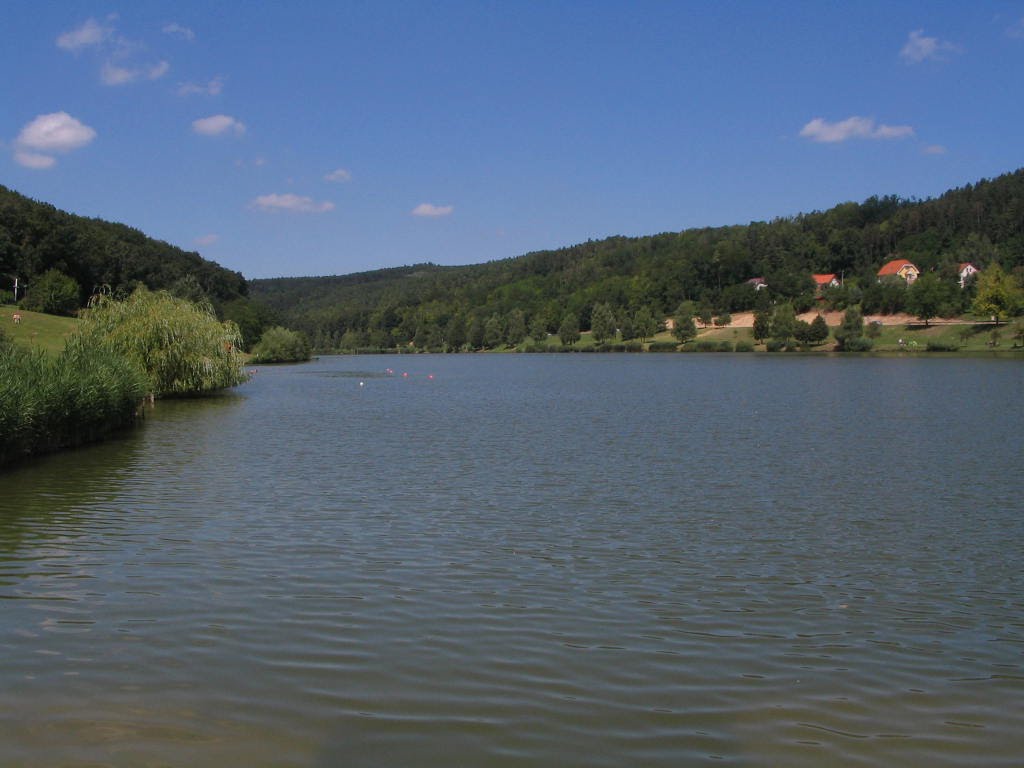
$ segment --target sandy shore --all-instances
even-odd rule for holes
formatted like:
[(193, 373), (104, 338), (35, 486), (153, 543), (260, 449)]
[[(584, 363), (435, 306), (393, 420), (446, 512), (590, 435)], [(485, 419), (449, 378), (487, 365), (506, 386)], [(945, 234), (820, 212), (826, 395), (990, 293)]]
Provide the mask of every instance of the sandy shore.
[[(912, 315), (903, 313), (890, 315), (868, 315), (864, 317), (865, 322), (878, 322), (885, 326), (898, 325), (917, 324), (922, 322)], [(741, 312), (732, 314), (732, 321), (729, 327), (753, 328), (754, 312)], [(841, 325), (844, 313), (840, 311), (822, 312), (827, 325), (834, 327)], [(941, 325), (960, 324), (961, 320), (953, 319), (936, 319), (929, 320), (931, 325)], [(814, 310), (796, 316), (807, 322), (813, 321), (818, 312)]]

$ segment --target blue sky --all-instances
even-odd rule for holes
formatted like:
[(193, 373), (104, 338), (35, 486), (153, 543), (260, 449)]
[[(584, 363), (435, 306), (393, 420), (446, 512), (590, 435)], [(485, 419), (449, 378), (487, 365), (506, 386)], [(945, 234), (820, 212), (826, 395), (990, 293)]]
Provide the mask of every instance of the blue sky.
[(123, 222), (253, 277), (339, 274), (427, 261), (443, 264), (476, 263), (613, 235), (639, 235), (789, 216), (880, 193), (922, 198), (1024, 166), (1024, 2), (318, 2), (50, 2), (3, 0), (0, 43), (0, 184), (75, 213)]

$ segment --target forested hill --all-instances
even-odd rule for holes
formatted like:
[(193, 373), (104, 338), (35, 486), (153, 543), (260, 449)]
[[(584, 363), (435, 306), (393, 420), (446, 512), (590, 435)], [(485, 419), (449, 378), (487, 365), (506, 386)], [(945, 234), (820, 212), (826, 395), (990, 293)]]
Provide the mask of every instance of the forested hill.
[(190, 297), (203, 295), (218, 304), (247, 296), (248, 288), (244, 276), (165, 242), (155, 240), (128, 226), (67, 213), (45, 203), (35, 201), (0, 185), (0, 300), (9, 300), (14, 276), (31, 291), (43, 275), (53, 270), (76, 281), (79, 307), (96, 289), (129, 290), (139, 283), (153, 289), (173, 289)]
[(812, 273), (834, 273), (844, 279), (846, 300), (876, 302), (880, 311), (898, 311), (899, 296), (876, 288), (876, 271), (895, 256), (910, 259), (921, 269), (951, 276), (956, 264), (969, 261), (982, 268), (997, 260), (1007, 270), (1024, 268), (1024, 169), (922, 201), (887, 196), (840, 204), (826, 211), (744, 225), (690, 230), (643, 237), (615, 237), (473, 266), (444, 267), (428, 264), (336, 277), (251, 280), (251, 295), (282, 313), (292, 326), (306, 330), (318, 346), (388, 346), (417, 339), (437, 341), (446, 334), (496, 316), (504, 324), (521, 312), (528, 328), (541, 322), (553, 333), (567, 312), (578, 317), (581, 329), (587, 330), (594, 305), (606, 302), (619, 317), (643, 311), (660, 318), (671, 314), (686, 299), (710, 306), (716, 313), (752, 309), (757, 292), (747, 280), (764, 277), (774, 298), (810, 307), (813, 297)]

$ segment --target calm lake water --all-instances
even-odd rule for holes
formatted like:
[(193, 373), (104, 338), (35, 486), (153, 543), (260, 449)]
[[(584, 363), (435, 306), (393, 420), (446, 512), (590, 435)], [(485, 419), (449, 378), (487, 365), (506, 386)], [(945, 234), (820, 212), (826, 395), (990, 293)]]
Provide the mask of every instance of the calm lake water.
[(1020, 766), (1024, 752), (1024, 450), (1024, 367), (1013, 361), (796, 358), (714, 355), (329, 357), (304, 366), (262, 368), (250, 383), (214, 400), (158, 403), (143, 427), (100, 446), (47, 458), (0, 474), (0, 766), (669, 766), (713, 764), (799, 766)]

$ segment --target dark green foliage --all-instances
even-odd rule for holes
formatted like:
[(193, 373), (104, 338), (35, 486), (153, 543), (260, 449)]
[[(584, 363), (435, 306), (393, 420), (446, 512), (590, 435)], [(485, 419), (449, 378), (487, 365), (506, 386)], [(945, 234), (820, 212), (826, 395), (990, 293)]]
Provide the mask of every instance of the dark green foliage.
[(810, 325), (809, 343), (813, 344), (820, 344), (826, 341), (829, 335), (829, 329), (823, 316), (818, 313)]
[(665, 341), (653, 341), (648, 346), (648, 352), (675, 352), (679, 346), (675, 342)]
[(937, 339), (935, 340), (929, 340), (926, 347), (927, 351), (948, 352), (956, 352), (959, 348), (959, 346), (953, 342)]
[(847, 337), (842, 344), (842, 350), (848, 352), (863, 352), (870, 351), (873, 347), (874, 343), (872, 339), (862, 336), (856, 336), (854, 337)]
[(31, 286), (24, 299), (20, 302), (20, 306), (27, 310), (57, 315), (73, 316), (79, 307), (79, 285), (74, 279), (55, 269), (50, 269), (38, 277)]
[(558, 331), (559, 338), (563, 345), (571, 345), (576, 343), (581, 337), (578, 317), (572, 313), (567, 313), (564, 317)]
[(606, 303), (600, 303), (595, 306), (592, 312), (591, 319), (591, 332), (595, 342), (600, 343), (615, 336), (616, 332), (616, 323), (615, 316), (610, 306)]
[(527, 332), (525, 316), (521, 309), (515, 308), (509, 314), (505, 330), (505, 340), (508, 345), (514, 347), (521, 343), (527, 337)]
[(783, 303), (776, 307), (771, 320), (770, 334), (771, 338), (776, 339), (786, 340), (794, 337), (797, 327), (797, 321), (795, 311), (793, 305), (788, 303)]
[(960, 292), (959, 285), (951, 280), (941, 281), (934, 272), (925, 272), (907, 289), (906, 304), (907, 310), (928, 325), (931, 318), (938, 316), (942, 311), (943, 307), (949, 306), (955, 298), (954, 292)]
[(754, 315), (753, 330), (753, 335), (756, 341), (760, 342), (769, 337), (771, 330), (771, 313), (766, 310), (757, 310)]
[(253, 349), (253, 361), (259, 363), (299, 362), (309, 360), (311, 355), (309, 343), (304, 334), (278, 326), (274, 326), (266, 330), (259, 342)]
[(748, 341), (744, 340), (740, 340), (735, 343), (734, 352), (754, 352), (754, 344)]
[[(864, 338), (864, 323), (862, 313), (856, 308), (848, 308), (844, 314), (843, 320), (839, 328), (834, 331), (838, 350), (861, 351), (865, 350), (854, 348), (864, 345), (858, 340)], [(870, 349), (872, 339), (864, 339)]]

